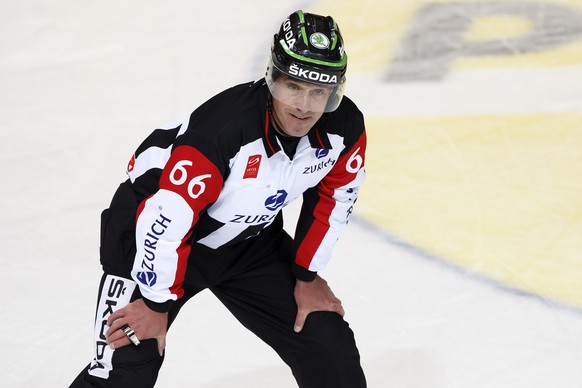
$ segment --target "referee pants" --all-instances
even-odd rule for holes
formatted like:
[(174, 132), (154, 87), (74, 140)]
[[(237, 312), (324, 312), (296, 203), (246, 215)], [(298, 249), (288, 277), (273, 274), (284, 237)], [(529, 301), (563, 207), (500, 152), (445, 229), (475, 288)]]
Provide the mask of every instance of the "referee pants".
[[(217, 255), (203, 247), (195, 246), (190, 257), (183, 286), (184, 296), (174, 303), (169, 313), (169, 326), (176, 319), (182, 306), (192, 297), (204, 289), (209, 289), (240, 323), (273, 348), (290, 369), (300, 388), (365, 388), (366, 383), (353, 333), (348, 324), (340, 315), (332, 312), (316, 312), (309, 314), (303, 329), (299, 334), (293, 331), (297, 308), (294, 297), (295, 278), (290, 267), (292, 247), (291, 237), (280, 228), (276, 227), (254, 239), (249, 239), (236, 255)], [(156, 339), (145, 340), (138, 346), (131, 345), (113, 350), (106, 346), (104, 336), (107, 315), (140, 297), (138, 287), (129, 279), (127, 267), (113, 274), (110, 262), (105, 268), (100, 288), (96, 322), (96, 358), (77, 376), (70, 388), (107, 387), (132, 387), (145, 388), (154, 386), (164, 357), (158, 354)]]

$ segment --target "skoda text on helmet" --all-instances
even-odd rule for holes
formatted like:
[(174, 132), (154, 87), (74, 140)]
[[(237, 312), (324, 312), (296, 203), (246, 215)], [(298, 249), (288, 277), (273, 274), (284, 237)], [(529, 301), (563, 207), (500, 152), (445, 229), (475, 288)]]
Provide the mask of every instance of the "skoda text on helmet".
[[(274, 35), (266, 76), (266, 80), (272, 97), (284, 103), (302, 109), (327, 112), (334, 111), (339, 105), (343, 96), (346, 77), (347, 57), (343, 47), (343, 41), (339, 28), (331, 16), (327, 17), (303, 12), (299, 10), (290, 15), (282, 24), (278, 33)], [(288, 77), (292, 78), (291, 84), (282, 84), (281, 80)], [(297, 84), (305, 87), (294, 87), (293, 81), (302, 81)]]

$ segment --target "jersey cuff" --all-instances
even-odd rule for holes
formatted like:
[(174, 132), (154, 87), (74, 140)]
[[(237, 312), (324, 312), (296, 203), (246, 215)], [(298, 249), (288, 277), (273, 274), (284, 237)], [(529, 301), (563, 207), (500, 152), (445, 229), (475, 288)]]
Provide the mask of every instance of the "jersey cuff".
[(157, 312), (162, 313), (168, 312), (171, 308), (174, 302), (173, 300), (169, 300), (165, 302), (161, 303), (157, 303), (150, 300), (144, 297), (143, 299), (146, 306), (152, 310)]
[(309, 282), (314, 281), (317, 275), (317, 272), (312, 272), (301, 266), (296, 263), (292, 263), (292, 271), (295, 277), (300, 280)]

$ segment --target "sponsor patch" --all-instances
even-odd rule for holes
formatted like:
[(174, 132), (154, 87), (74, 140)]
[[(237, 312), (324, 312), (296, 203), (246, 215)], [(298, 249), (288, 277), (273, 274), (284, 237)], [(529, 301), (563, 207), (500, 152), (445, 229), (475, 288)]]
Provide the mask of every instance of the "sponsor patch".
[(265, 207), (270, 210), (274, 211), (283, 206), (288, 195), (286, 191), (284, 190), (278, 190), (277, 194), (273, 196), (267, 198), (265, 202)]
[(325, 149), (317, 149), (315, 152), (317, 159), (321, 159), (325, 157), (329, 154), (329, 150)]
[(258, 173), (262, 157), (262, 155), (251, 155), (253, 156), (249, 156), (246, 167), (245, 172), (242, 179), (256, 178), (258, 177)]
[(107, 345), (105, 334), (108, 330), (107, 319), (112, 313), (129, 304), (132, 295), (136, 286), (135, 282), (131, 280), (107, 274), (98, 301), (95, 325), (94, 339), (95, 339), (94, 345), (95, 357), (91, 363), (88, 372), (90, 375), (105, 379), (109, 378), (109, 373), (113, 368), (112, 361), (114, 350)]
[(154, 272), (148, 271), (144, 271), (142, 272), (138, 272), (136, 275), (137, 280), (138, 280), (145, 285), (149, 287), (151, 287), (155, 285), (157, 281), (157, 274)]
[(316, 32), (311, 35), (309, 40), (311, 44), (315, 47), (319, 49), (325, 49), (329, 48), (330, 41), (328, 37), (322, 33)]
[(132, 156), (129, 162), (128, 161), (127, 169), (128, 174), (134, 170), (135, 162), (135, 155), (132, 155)]

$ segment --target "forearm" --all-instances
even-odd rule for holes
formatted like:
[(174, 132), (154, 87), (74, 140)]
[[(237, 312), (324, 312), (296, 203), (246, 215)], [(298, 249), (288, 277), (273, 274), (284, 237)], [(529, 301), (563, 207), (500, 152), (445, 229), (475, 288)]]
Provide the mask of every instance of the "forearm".
[(187, 239), (193, 220), (193, 212), (178, 194), (165, 190), (160, 190), (140, 207), (136, 228), (136, 255), (133, 266), (132, 277), (139, 286), (141, 294), (146, 300), (146, 305), (156, 311), (167, 311), (171, 301), (178, 299), (182, 294), (181, 285), (189, 252), (189, 247)]

